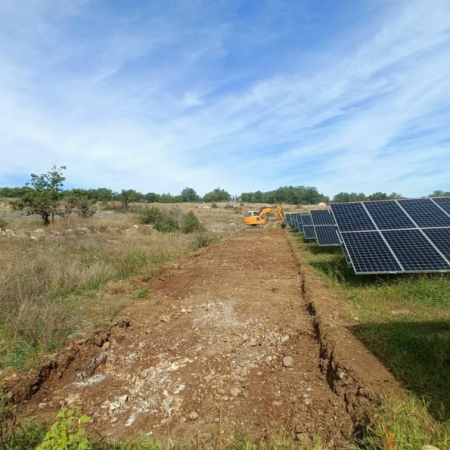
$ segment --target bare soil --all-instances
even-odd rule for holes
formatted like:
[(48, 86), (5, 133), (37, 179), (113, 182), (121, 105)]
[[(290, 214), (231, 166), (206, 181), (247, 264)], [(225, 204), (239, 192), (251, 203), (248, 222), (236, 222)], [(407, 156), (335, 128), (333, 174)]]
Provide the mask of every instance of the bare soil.
[(149, 298), (126, 309), (111, 325), (89, 337), (74, 336), (63, 353), (53, 356), (36, 371), (32, 371), (11, 385), (11, 395), (20, 406), (21, 412), (51, 419), (62, 406), (78, 406), (93, 419), (89, 426), (100, 435), (128, 439), (140, 431), (158, 438), (175, 440), (194, 439), (212, 443), (220, 433), (226, 443), (237, 432), (249, 432), (254, 439), (262, 439), (273, 425), (282, 427), (306, 445), (320, 437), (332, 448), (348, 448), (366, 420), (367, 409), (385, 387), (399, 388), (391, 373), (351, 335), (341, 300), (328, 290), (302, 258), (286, 230), (267, 229), (251, 232), (242, 231), (238, 237), (222, 241), (171, 265), (160, 279), (149, 286)]

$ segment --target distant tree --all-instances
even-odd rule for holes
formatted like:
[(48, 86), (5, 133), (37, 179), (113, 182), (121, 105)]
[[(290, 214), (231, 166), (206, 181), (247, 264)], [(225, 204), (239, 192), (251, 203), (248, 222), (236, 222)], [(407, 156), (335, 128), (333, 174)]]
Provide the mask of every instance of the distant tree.
[(159, 194), (153, 193), (148, 193), (144, 195), (145, 199), (148, 203), (152, 203), (159, 202), (160, 196)]
[(122, 190), (118, 196), (118, 198), (122, 204), (122, 205), (126, 212), (128, 209), (129, 203), (134, 202), (138, 202), (145, 198), (141, 193), (131, 189), (128, 190)]
[(44, 221), (45, 226), (50, 224), (49, 218), (57, 213), (59, 203), (62, 198), (62, 189), (65, 178), (62, 171), (66, 169), (65, 165), (58, 168), (54, 165), (48, 173), (40, 175), (31, 174), (31, 180), (25, 184), (30, 188), (25, 191), (20, 200), (13, 203), (15, 207), (27, 208), (29, 213), (34, 214), (39, 214)]
[(219, 187), (217, 188), (216, 188), (212, 191), (208, 193), (203, 197), (203, 201), (206, 202), (215, 202), (230, 201), (231, 197), (231, 195), (227, 192)]
[(193, 188), (191, 188), (187, 187), (183, 189), (181, 193), (182, 201), (185, 202), (197, 202), (199, 199), (199, 197), (196, 192)]
[(353, 192), (353, 193), (340, 192), (333, 197), (333, 202), (352, 202), (365, 201), (366, 199), (365, 195), (366, 194)]
[(429, 197), (445, 197), (450, 196), (450, 191), (436, 190), (433, 193), (428, 196)]
[(367, 197), (367, 200), (388, 200), (389, 198), (388, 194), (381, 192), (377, 192), (372, 194)]

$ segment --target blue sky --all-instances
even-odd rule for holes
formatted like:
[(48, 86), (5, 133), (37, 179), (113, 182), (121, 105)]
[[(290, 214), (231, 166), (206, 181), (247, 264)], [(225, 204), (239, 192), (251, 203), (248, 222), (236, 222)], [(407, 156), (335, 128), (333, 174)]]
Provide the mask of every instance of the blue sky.
[(283, 185), (310, 185), (331, 196), (341, 191), (397, 192), (407, 196), (426, 195), (436, 189), (450, 190), (450, 2), (446, 0), (323, 0), (319, 2), (303, 0), (164, 0), (1, 0), (0, 5), (0, 186), (22, 186), (31, 174), (47, 172), (54, 163), (67, 166), (67, 186), (88, 187), (132, 188), (145, 192), (169, 192), (176, 195), (187, 185), (202, 194), (219, 186), (234, 194), (252, 190), (270, 190)]

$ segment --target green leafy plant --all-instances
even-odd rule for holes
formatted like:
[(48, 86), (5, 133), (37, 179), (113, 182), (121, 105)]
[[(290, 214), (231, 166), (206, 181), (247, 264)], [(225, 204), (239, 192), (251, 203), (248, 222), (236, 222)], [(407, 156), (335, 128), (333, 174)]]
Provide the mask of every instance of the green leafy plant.
[(175, 231), (179, 229), (179, 225), (177, 221), (172, 217), (163, 211), (156, 207), (153, 207), (142, 212), (140, 216), (140, 222), (144, 224), (151, 224), (157, 230), (161, 232), (171, 232)]
[(80, 411), (71, 409), (64, 408), (57, 414), (57, 420), (51, 427), (45, 436), (44, 440), (37, 448), (37, 450), (87, 450), (91, 447), (91, 443), (86, 437), (86, 432), (82, 426), (91, 420), (87, 415), (81, 415)]
[(198, 218), (194, 213), (195, 212), (191, 211), (184, 216), (181, 229), (185, 233), (191, 233), (195, 231), (200, 231), (204, 228), (202, 224)]
[(0, 217), (0, 229), (4, 230), (5, 229), (7, 228), (8, 224), (8, 223), (4, 218)]

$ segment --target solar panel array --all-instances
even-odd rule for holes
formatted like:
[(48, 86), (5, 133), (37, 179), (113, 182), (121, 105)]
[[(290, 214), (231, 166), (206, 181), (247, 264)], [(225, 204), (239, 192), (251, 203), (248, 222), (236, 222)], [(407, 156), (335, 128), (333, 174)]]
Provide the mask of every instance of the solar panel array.
[(357, 202), (353, 203), (334, 203), (330, 205), (344, 249), (356, 273), (361, 274), (422, 272), (450, 272), (450, 197), (446, 198), (431, 198)]
[(334, 219), (329, 210), (320, 210), (318, 211), (311, 211), (310, 213), (292, 214), (286, 214), (285, 218), (287, 222), (301, 233), (303, 233), (306, 240), (316, 240), (319, 246), (341, 245), (336, 231), (336, 227)]
[[(335, 227), (335, 221), (329, 210), (320, 210), (314, 211), (314, 209), (311, 213), (311, 217), (318, 245), (323, 246), (327, 246), (340, 245), (340, 241)], [(306, 239), (306, 232), (305, 237)]]

